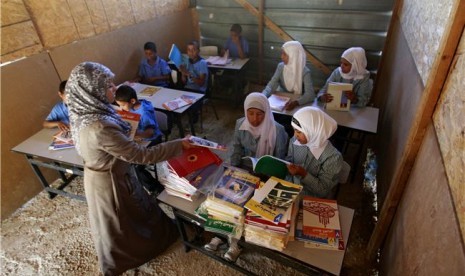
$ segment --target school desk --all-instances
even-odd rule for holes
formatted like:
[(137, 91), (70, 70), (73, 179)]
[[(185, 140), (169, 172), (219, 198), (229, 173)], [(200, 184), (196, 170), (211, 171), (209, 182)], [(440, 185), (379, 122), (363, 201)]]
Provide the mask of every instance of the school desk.
[[(218, 72), (223, 71), (223, 74), (228, 74), (227, 78), (232, 78), (234, 85), (233, 87), (234, 99), (236, 105), (239, 105), (241, 101), (244, 92), (240, 90), (242, 81), (242, 77), (243, 69), (250, 59), (248, 58), (241, 59), (239, 58), (232, 58), (230, 62), (224, 65), (216, 65), (208, 64), (208, 66), (212, 80), (213, 85), (215, 81), (214, 79)], [(214, 97), (219, 95), (213, 95)]]
[[(59, 130), (55, 129), (43, 129), (12, 149), (14, 151), (25, 155), (34, 172), (45, 190), (49, 193), (49, 197), (53, 198), (57, 195), (61, 195), (84, 201), (86, 197), (66, 192), (64, 189), (76, 176), (83, 176), (83, 161), (74, 148), (58, 150), (49, 150), (48, 148), (53, 139), (53, 135)], [(63, 183), (59, 187), (53, 188), (41, 172), (41, 167), (49, 168), (57, 171)], [(69, 173), (68, 177), (65, 173)]]
[[(245, 250), (255, 252), (293, 268), (308, 275), (315, 275), (328, 274), (339, 275), (343, 262), (345, 251), (316, 249), (305, 248), (303, 242), (299, 241), (290, 241), (283, 252), (276, 251), (240, 240), (239, 243)], [(253, 275), (253, 273), (246, 268), (240, 266), (233, 262), (229, 262), (225, 260), (219, 255), (204, 249), (204, 244), (210, 242), (205, 240), (201, 240), (197, 237), (189, 237), (185, 228), (185, 224), (194, 224), (200, 227), (203, 227), (203, 221), (196, 216), (194, 212), (197, 207), (205, 200), (205, 196), (202, 196), (192, 202), (170, 195), (164, 191), (156, 198), (160, 201), (171, 207), (176, 218), (176, 223), (186, 250), (195, 249), (206, 255), (247, 275)], [(339, 205), (340, 219), (344, 242), (347, 249), (347, 243), (355, 210)], [(276, 272), (277, 276), (280, 273)]]
[[(184, 129), (182, 125), (182, 115), (186, 113), (190, 109), (197, 104), (200, 104), (204, 94), (197, 93), (184, 91), (161, 87), (155, 87), (160, 89), (151, 96), (142, 96), (140, 93), (146, 88), (154, 86), (137, 83), (130, 84), (134, 89), (138, 95), (138, 98), (147, 100), (151, 102), (155, 109), (170, 114), (178, 128), (179, 129), (180, 137), (184, 137)], [(194, 103), (172, 111), (168, 111), (167, 109), (163, 107), (163, 103), (174, 99), (182, 95), (188, 95), (193, 97), (196, 99)], [(195, 135), (195, 129), (193, 123), (189, 120), (191, 132), (192, 135)]]

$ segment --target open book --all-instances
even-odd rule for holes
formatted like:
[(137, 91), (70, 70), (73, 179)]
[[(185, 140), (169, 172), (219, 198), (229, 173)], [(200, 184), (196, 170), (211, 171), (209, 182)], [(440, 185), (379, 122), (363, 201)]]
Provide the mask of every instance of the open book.
[(349, 111), (350, 109), (350, 100), (346, 97), (345, 92), (348, 91), (352, 91), (353, 87), (354, 86), (350, 83), (329, 82), (328, 86), (327, 93), (333, 96), (333, 100), (330, 102), (326, 103), (326, 109), (330, 110), (334, 110)]
[(181, 96), (174, 99), (166, 102), (162, 104), (163, 107), (170, 111), (172, 111), (183, 107), (191, 104), (195, 102), (195, 100), (196, 100), (194, 96), (185, 95), (181, 95)]
[(214, 65), (223, 66), (231, 62), (231, 59), (229, 59), (229, 50), (227, 50), (223, 56), (211, 56), (206, 59), (206, 62), (209, 64)]
[(162, 88), (161, 87), (151, 86), (147, 87), (146, 87), (141, 91), (139, 92), (138, 96), (144, 97), (148, 97), (152, 96), (158, 91)]
[(289, 162), (270, 155), (265, 155), (259, 158), (251, 157), (243, 157), (243, 159), (250, 159), (252, 163), (253, 167), (253, 171), (256, 173), (260, 173), (269, 176), (274, 176), (283, 179), (285, 178), (288, 172), (287, 165), (291, 163)]
[(225, 145), (221, 145), (215, 142), (214, 142), (194, 136), (192, 136), (189, 138), (189, 142), (192, 144), (197, 146), (210, 148), (219, 150), (223, 150), (223, 151), (227, 150), (226, 146)]
[(133, 140), (136, 133), (141, 116), (140, 114), (134, 113), (120, 109), (116, 111), (121, 117), (124, 121), (128, 122), (131, 126), (131, 131), (129, 136), (131, 140)]
[(59, 150), (63, 149), (74, 148), (75, 146), (71, 136), (71, 132), (69, 131), (60, 131), (53, 135), (53, 140), (48, 149), (51, 150)]
[(286, 104), (290, 101), (290, 97), (283, 96), (272, 94), (268, 99), (270, 106), (272, 110), (281, 111), (283, 111)]

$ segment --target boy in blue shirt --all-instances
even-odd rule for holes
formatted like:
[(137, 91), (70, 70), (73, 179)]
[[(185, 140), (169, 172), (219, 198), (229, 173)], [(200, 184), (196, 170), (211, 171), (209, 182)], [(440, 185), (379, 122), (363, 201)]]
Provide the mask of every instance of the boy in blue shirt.
[(139, 114), (141, 115), (137, 130), (135, 135), (135, 139), (139, 138), (145, 141), (150, 141), (148, 147), (158, 144), (162, 141), (162, 135), (157, 122), (153, 105), (149, 101), (141, 99), (142, 100), (138, 100), (136, 92), (133, 88), (127, 85), (122, 85), (116, 90), (115, 97), (115, 101), (123, 110)]
[(57, 127), (63, 131), (69, 131), (70, 127), (69, 126), (69, 118), (68, 109), (66, 103), (65, 87), (67, 82), (66, 80), (60, 83), (59, 88), (58, 95), (62, 100), (54, 106), (51, 111), (49, 115), (48, 115), (43, 123), (43, 128), (53, 128)]
[(180, 71), (182, 76), (182, 81), (185, 86), (183, 87), (191, 91), (203, 93), (203, 95), (206, 91), (208, 82), (208, 67), (207, 63), (204, 59), (200, 57), (199, 52), (199, 43), (196, 41), (190, 41), (187, 46), (187, 52), (189, 59), (188, 65), (181, 65)]
[(144, 50), (145, 58), (141, 62), (139, 66), (138, 77), (133, 82), (140, 82), (149, 85), (153, 85), (157, 86), (168, 87), (171, 74), (171, 71), (169, 67), (167, 62), (163, 59), (157, 56), (157, 51), (156, 44), (152, 42), (147, 42), (144, 46)]
[(230, 29), (230, 36), (227, 40), (222, 50), (222, 57), (227, 49), (228, 51), (229, 49), (229, 57), (242, 59), (247, 58), (249, 50), (249, 47), (248, 42), (242, 35), (241, 37), (242, 27), (238, 24), (233, 24)]

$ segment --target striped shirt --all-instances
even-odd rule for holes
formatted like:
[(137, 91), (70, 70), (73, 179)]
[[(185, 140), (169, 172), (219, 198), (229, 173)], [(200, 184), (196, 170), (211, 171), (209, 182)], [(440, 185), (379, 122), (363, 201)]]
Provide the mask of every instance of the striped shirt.
[(342, 168), (343, 160), (341, 153), (329, 142), (318, 160), (315, 158), (307, 146), (303, 146), (295, 145), (294, 142), (297, 138), (293, 137), (289, 143), (288, 153), (286, 160), (290, 162), (303, 167), (307, 172), (306, 177), (302, 179), (300, 176), (289, 176), (289, 180), (292, 182), (303, 185), (303, 193), (310, 196), (322, 198), (326, 198), (330, 196), (331, 190), (338, 184), (339, 174)]
[[(236, 166), (240, 166), (242, 162), (242, 157), (250, 156), (255, 157), (258, 142), (260, 138), (255, 139), (249, 131), (239, 129), (246, 117), (244, 117), (237, 120), (235, 128), (233, 144), (233, 151), (231, 155), (231, 165)], [(284, 159), (286, 155), (286, 147), (288, 140), (288, 136), (283, 126), (276, 122), (275, 121), (276, 131), (276, 139), (274, 151), (273, 156)]]

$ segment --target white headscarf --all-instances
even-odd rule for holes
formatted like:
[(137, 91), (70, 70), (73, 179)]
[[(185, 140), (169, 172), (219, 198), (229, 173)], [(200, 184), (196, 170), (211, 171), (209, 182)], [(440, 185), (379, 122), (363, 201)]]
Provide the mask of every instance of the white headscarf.
[(343, 52), (341, 57), (347, 60), (352, 65), (350, 73), (343, 73), (341, 67), (339, 67), (339, 71), (344, 79), (364, 79), (365, 75), (369, 73), (366, 69), (367, 61), (364, 48), (358, 47), (352, 47)]
[[(260, 157), (264, 155), (273, 155), (274, 150), (276, 141), (276, 128), (270, 106), (268, 100), (264, 94), (257, 92), (253, 92), (248, 95), (245, 100), (244, 105), (245, 119), (242, 124), (239, 128), (239, 130), (245, 130), (251, 133), (255, 139), (260, 138), (258, 142), (256, 153), (256, 157)], [(259, 126), (255, 127), (251, 125), (247, 118), (247, 110), (251, 108), (255, 108), (263, 111), (265, 115), (263, 122)]]
[[(306, 145), (317, 160), (320, 157), (328, 143), (328, 139), (333, 135), (337, 128), (337, 124), (335, 120), (321, 110), (315, 107), (303, 107), (294, 114), (291, 124), (296, 129), (302, 132), (308, 140)], [(297, 139), (293, 144), (302, 145)]]
[(94, 122), (104, 120), (111, 121), (119, 125), (125, 133), (129, 133), (131, 126), (126, 122), (122, 120), (109, 103), (106, 97), (106, 92), (114, 77), (110, 69), (101, 64), (90, 62), (83, 62), (77, 66), (72, 70), (65, 89), (69, 111), (72, 136), (78, 153), (80, 153), (80, 142), (79, 135), (80, 131)]
[(306, 65), (306, 55), (303, 47), (300, 42), (296, 41), (289, 41), (283, 44), (282, 48), (289, 58), (288, 63), (284, 65), (283, 73), (285, 85), (287, 90), (291, 92), (292, 91), (298, 95), (302, 94), (302, 79), (303, 71)]

